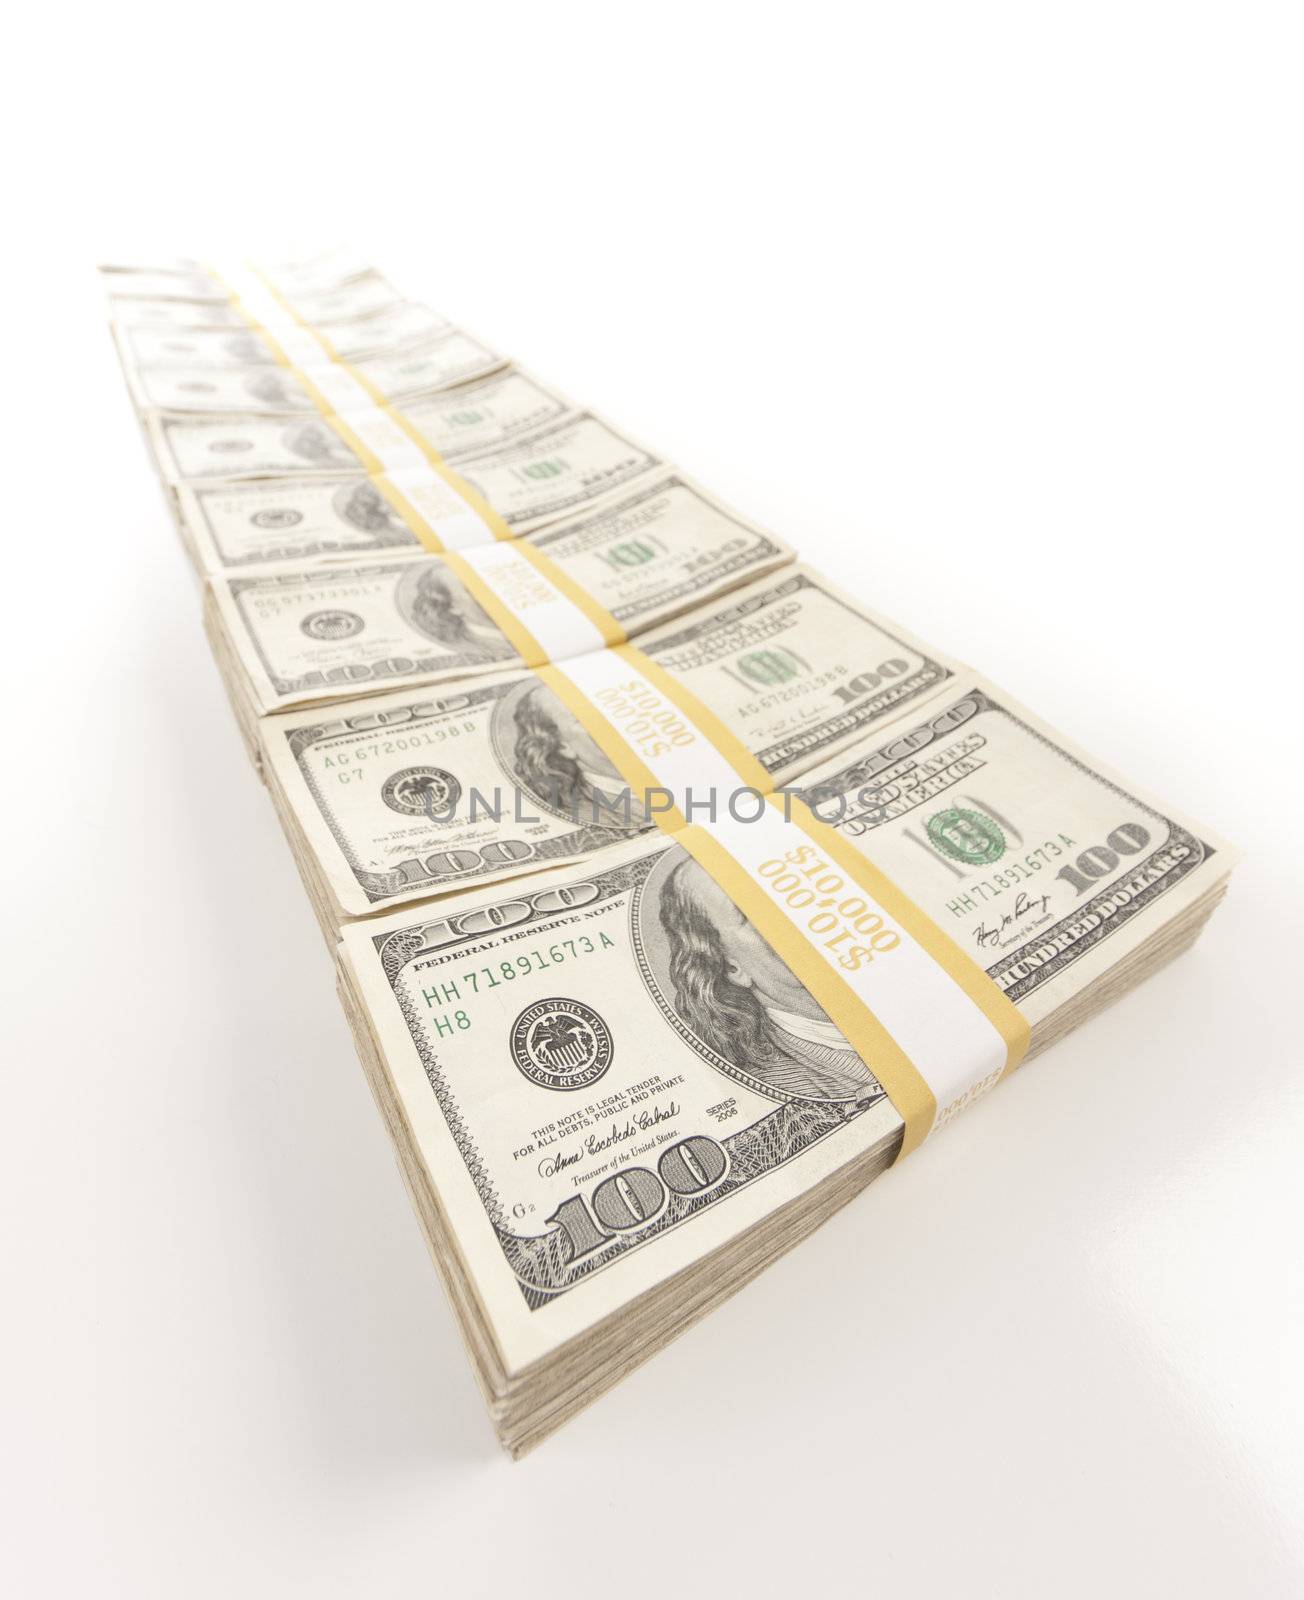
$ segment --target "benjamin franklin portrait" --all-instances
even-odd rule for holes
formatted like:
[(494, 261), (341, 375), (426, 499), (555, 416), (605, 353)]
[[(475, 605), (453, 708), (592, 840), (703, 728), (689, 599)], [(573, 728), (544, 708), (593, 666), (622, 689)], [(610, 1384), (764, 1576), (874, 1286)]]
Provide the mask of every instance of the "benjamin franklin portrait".
[(356, 469), (359, 464), (354, 453), (334, 431), (319, 421), (311, 420), (296, 423), (286, 428), (281, 437), (283, 445), (293, 454), (314, 466), (326, 468), (333, 467), (350, 467)]
[(830, 1101), (856, 1101), (880, 1094), (880, 1085), (838, 1028), (732, 901), (692, 857), (677, 850), (659, 889), (659, 923), (668, 954), (671, 1000), (679, 1017), (711, 1050), (778, 1097)]
[(395, 597), (399, 612), (411, 626), (461, 660), (474, 663), (511, 660), (515, 654), (505, 637), (456, 577), (438, 560), (415, 561), (399, 580)]
[(582, 823), (598, 823), (631, 832), (640, 831), (648, 822), (642, 807), (634, 800), (619, 773), (578, 720), (544, 684), (526, 684), (511, 703), (513, 741), (512, 770), (519, 785), (551, 810)]
[(242, 386), (247, 394), (272, 409), (284, 411), (303, 411), (312, 409), (312, 403), (300, 387), (290, 382), (280, 368), (270, 368), (253, 371), (242, 379)]
[(332, 506), (340, 519), (360, 531), (373, 536), (388, 535), (396, 539), (411, 540), (412, 536), (392, 506), (374, 485), (365, 479), (343, 485), (332, 495)]

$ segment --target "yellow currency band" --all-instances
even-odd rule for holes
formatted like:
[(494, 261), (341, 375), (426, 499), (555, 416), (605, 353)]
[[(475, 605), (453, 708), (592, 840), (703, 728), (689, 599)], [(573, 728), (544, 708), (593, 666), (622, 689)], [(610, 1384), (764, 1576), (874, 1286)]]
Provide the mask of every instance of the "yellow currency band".
[[(1003, 1077), (1016, 1068), (1026, 1052), (1030, 1030), (1027, 1019), (980, 967), (911, 898), (793, 793), (776, 794), (774, 779), (708, 707), (643, 652), (627, 643), (616, 652), (670, 701), (711, 742), (737, 774), (740, 785), (758, 791), (780, 815), (901, 925), (987, 1018), (1006, 1045)], [(906, 1126), (898, 1159), (920, 1145), (934, 1125), (938, 1109), (933, 1091), (908, 1056), (866, 1004), (794, 928), (763, 887), (702, 824), (688, 823), (680, 807), (655, 812), (656, 824), (695, 859), (758, 931), (871, 1066)], [(555, 666), (544, 666), (536, 674), (571, 711), (636, 795), (660, 788), (656, 775), (569, 677)]]
[[(537, 670), (550, 661), (549, 654), (520, 615), (507, 606), (489, 586), (467, 558), (458, 551), (444, 552), (443, 559), (521, 656), (525, 666)], [(601, 634), (605, 646), (622, 646), (627, 636), (618, 620), (555, 562), (523, 538), (514, 543), (513, 550), (528, 562), (587, 616)]]
[[(591, 620), (608, 646), (670, 703), (716, 748), (743, 786), (759, 792), (794, 828), (794, 836), (808, 840), (899, 924), (989, 1020), (1005, 1044), (1004, 1077), (1018, 1065), (1026, 1051), (1030, 1032), (1027, 1020), (980, 967), (910, 897), (792, 793), (777, 795), (773, 778), (712, 710), (662, 667), (627, 641), (620, 623), (544, 553), (521, 539), (512, 546)], [(927, 1081), (873, 1011), (787, 920), (758, 880), (702, 825), (689, 823), (678, 805), (654, 813), (658, 826), (693, 857), (753, 925), (872, 1068), (906, 1126), (897, 1160), (921, 1144), (933, 1126), (939, 1109)], [(553, 664), (522, 618), (508, 607), (460, 552), (446, 549), (400, 489), (387, 479), (376, 456), (275, 344), (275, 337), (260, 328), (287, 367), (294, 372), (328, 421), (368, 467), (369, 475), (427, 547), (439, 554), (530, 667), (576, 717), (634, 793), (661, 789), (654, 772), (573, 681)], [(512, 533), (478, 493), (451, 471), (424, 437), (364, 377), (323, 346), (415, 443), (433, 468), (505, 539)], [(270, 283), (269, 289), (295, 320), (308, 326)]]
[[(253, 328), (271, 348), (278, 363), (292, 373), (316, 406), (325, 422), (334, 429), (358, 457), (372, 482), (426, 549), (434, 554), (445, 554), (446, 545), (404, 492), (387, 477), (383, 464), (342, 417), (336, 414), (330, 402), (304, 371), (293, 362), (271, 332), (255, 318), (236, 293), (214, 268), (209, 273), (222, 287)], [(256, 267), (255, 272), (287, 315), (322, 345), (323, 355), (357, 383), (421, 451), (429, 465), (474, 512), (498, 540), (516, 537), (508, 524), (473, 487), (456, 473), (424, 435), (388, 401), (383, 392), (355, 367), (343, 360), (325, 335), (302, 318), (282, 292)]]
[[(430, 465), (488, 526), (498, 540), (515, 537), (507, 523), (474, 488), (453, 471), (426, 437), (397, 409), (371, 380), (339, 355), (325, 334), (304, 319), (280, 289), (259, 269), (254, 269), (270, 294), (291, 319), (318, 341), (328, 359), (348, 374), (403, 431), (419, 449)], [(387, 478), (383, 465), (342, 418), (335, 415), (330, 404), (306, 375), (281, 354), (282, 361), (295, 373), (327, 421), (358, 454), (373, 480), (431, 553), (445, 553), (445, 545), (403, 492)], [(279, 350), (273, 334), (260, 330), (270, 343)]]
[[(295, 365), (269, 330), (259, 323), (215, 270), (212, 274), (275, 353), (279, 364), (295, 375), (326, 421), (357, 456), (375, 486), (429, 552), (442, 556), (530, 668), (547, 663), (548, 654), (523, 621), (499, 599), (464, 557), (447, 547), (403, 489), (389, 478), (381, 461), (303, 370)], [(609, 611), (542, 551), (516, 538), (511, 528), (480, 492), (454, 471), (425, 437), (364, 374), (339, 357), (323, 333), (305, 320), (266, 274), (254, 268), (267, 290), (292, 319), (323, 346), (324, 353), (356, 382), (419, 449), (431, 467), (474, 512), (498, 540), (515, 541), (514, 548), (591, 620), (608, 645), (622, 644), (627, 636), (622, 626)]]

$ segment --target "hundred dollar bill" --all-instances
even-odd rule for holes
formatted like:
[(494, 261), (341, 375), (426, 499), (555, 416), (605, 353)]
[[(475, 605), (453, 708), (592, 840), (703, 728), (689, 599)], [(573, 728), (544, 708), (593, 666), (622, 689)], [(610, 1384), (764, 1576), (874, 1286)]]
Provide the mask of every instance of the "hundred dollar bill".
[(452, 330), (435, 339), (407, 345), (398, 350), (361, 358), (351, 364), (352, 370), (370, 383), (391, 401), (407, 403), (408, 397), (467, 383), (504, 368), (507, 360), (462, 330)]
[[(262, 763), (317, 906), (326, 924), (389, 905), (575, 860), (654, 826), (644, 796), (628, 791), (622, 777), (579, 722), (536, 673), (495, 674), (438, 694), (405, 691), (267, 719), (259, 727)], [(831, 712), (828, 698), (815, 690), (762, 718), (753, 707), (741, 708), (736, 684), (701, 668), (678, 675), (685, 686), (738, 728), (743, 740), (780, 785), (794, 782), (811, 759), (806, 751), (845, 737), (845, 712), (853, 710), (863, 738), (893, 723), (898, 705), (865, 685)], [(863, 617), (842, 623), (843, 642), (853, 650), (872, 632), (881, 652), (890, 626)], [(785, 580), (761, 580), (742, 592), (741, 602), (770, 601)], [(915, 706), (926, 701), (929, 682), (919, 682)], [(734, 665), (745, 671), (756, 663), (741, 655)], [(812, 616), (825, 609), (812, 598)]]
[(459, 450), (453, 457), (459, 475), (481, 494), (516, 534), (529, 532), (576, 513), (614, 491), (665, 470), (667, 463), (642, 446), (634, 443), (590, 412), (569, 412), (523, 438), (468, 455)]
[[(303, 479), (347, 472), (366, 472), (357, 455), (315, 410), (301, 418), (213, 417), (201, 418), (147, 411), (142, 418), (161, 474), (170, 485), (234, 482), (245, 479), (298, 477)], [(266, 393), (292, 393), (283, 368), (272, 366), (255, 370), (265, 375)]]
[(240, 271), (252, 265), (281, 293), (289, 295), (324, 293), (357, 280), (378, 275), (374, 265), (354, 249), (343, 247), (303, 257), (278, 261), (236, 262), (234, 271), (218, 262), (219, 268), (227, 278), (238, 276)]
[[(237, 303), (228, 299), (181, 300), (173, 299), (144, 299), (130, 295), (113, 298), (113, 320), (118, 326), (137, 329), (192, 330), (232, 328), (248, 329), (251, 321)], [(329, 334), (333, 323), (371, 317), (374, 313), (393, 311), (404, 303), (396, 290), (376, 273), (356, 281), (324, 292), (287, 298), (287, 316), (294, 315)]]
[(261, 263), (262, 268), (276, 285), (285, 292), (323, 290), (375, 272), (374, 266), (353, 247), (337, 246), (307, 255)]
[[(751, 583), (740, 592), (704, 605), (718, 574), (679, 558), (649, 566), (642, 595), (630, 576), (612, 569), (597, 550), (575, 543), (569, 552), (558, 546), (543, 547), (601, 603), (614, 599), (616, 617), (646, 653), (689, 685), (774, 772), (798, 772), (855, 739), (864, 728), (933, 693), (951, 672), (938, 655), (844, 596), (824, 579), (802, 567)], [(240, 663), (249, 698), (260, 713), (413, 684), (431, 684), (521, 664), (520, 657), (446, 564), (434, 556), (292, 569), (210, 580), (210, 593), (231, 652)], [(665, 612), (666, 590), (656, 574), (677, 575), (671, 615), (698, 600), (697, 608), (681, 618), (647, 630)], [(673, 511), (697, 518), (698, 508), (680, 499)], [(737, 577), (737, 563), (729, 557), (727, 588)], [(771, 561), (769, 540), (757, 552)]]
[[(351, 470), (355, 474), (366, 471), (354, 451), (314, 410), (300, 419), (195, 417), (150, 414), (147, 425), (157, 456), (170, 483), (229, 486), (243, 480), (273, 477), (283, 480), (277, 487), (278, 494), (307, 493), (310, 479)], [(567, 401), (516, 368), (480, 382), (402, 401), (402, 416), (446, 459), (451, 461), (532, 433), (551, 418), (568, 415)], [(273, 398), (298, 392), (298, 385), (284, 367), (255, 369), (230, 379)]]
[(253, 479), (175, 487), (177, 520), (197, 567), (205, 573), (233, 572), (287, 564), (305, 564), (373, 554), (422, 554), (426, 548), (372, 481), (356, 473), (348, 476)]
[[(216, 573), (377, 553), (423, 553), (424, 546), (370, 479), (356, 475), (341, 478), (252, 480), (219, 485), (183, 486), (177, 490), (180, 519), (201, 570)], [(602, 564), (599, 570), (579, 575), (586, 585), (606, 580), (615, 608), (622, 609), (641, 593), (666, 592), (678, 599), (700, 597), (694, 574), (706, 573), (708, 586), (726, 549), (729, 560), (747, 567), (755, 555), (763, 561), (779, 542), (760, 534), (669, 468), (646, 484), (609, 498), (592, 511), (528, 537), (541, 548), (564, 561), (579, 561), (586, 552)]]
[(208, 274), (203, 262), (193, 257), (175, 257), (160, 261), (156, 259), (144, 260), (136, 257), (114, 256), (99, 263), (97, 270), (108, 284), (116, 275), (127, 276), (144, 273), (156, 276), (179, 277), (202, 277)]
[[(555, 400), (530, 379), (504, 387), (489, 410), (463, 405), (463, 390), (403, 405), (403, 414), (503, 518), (514, 534), (530, 532), (598, 503), (614, 491), (666, 471), (666, 463), (589, 413), (565, 412), (545, 426), (513, 439), (512, 432)], [(337, 432), (321, 419), (205, 421), (148, 413), (146, 424), (154, 454), (170, 484), (201, 483), (238, 478), (312, 476), (365, 471), (365, 466)], [(508, 436), (494, 448), (468, 453), (467, 440), (492, 431)], [(238, 462), (236, 471), (224, 473), (213, 463)]]
[[(227, 298), (226, 280), (242, 275), (251, 264), (242, 260), (215, 271), (213, 263), (188, 256), (162, 264), (119, 260), (99, 264), (99, 269), (107, 294), (153, 298), (151, 291), (156, 284), (170, 297)], [(352, 251), (333, 251), (310, 258), (271, 264), (262, 269), (276, 289), (289, 296), (326, 295), (358, 279), (379, 277), (374, 268)]]
[(344, 282), (322, 287), (291, 287), (281, 295), (293, 314), (312, 325), (327, 327), (334, 323), (367, 317), (375, 313), (393, 310), (404, 303), (403, 297), (381, 274), (372, 272)]
[(253, 366), (275, 366), (279, 358), (271, 346), (247, 321), (241, 328), (229, 331), (213, 329), (162, 330), (116, 325), (114, 333), (125, 368), (174, 368), (193, 371), (236, 371)]
[[(263, 766), (325, 924), (388, 906), (581, 858), (656, 826), (643, 797), (633, 793), (582, 725), (536, 674), (526, 672), (481, 678), (457, 692), (391, 694), (332, 706), (322, 711), (268, 717), (260, 729)], [(749, 743), (782, 783), (796, 776), (802, 759), (782, 760), (805, 733), (817, 737), (827, 727), (826, 705), (814, 695), (802, 703), (812, 721), (809, 729), (786, 723), (796, 740), (775, 740), (775, 726), (751, 720)], [(891, 709), (863, 723), (870, 732), (892, 721)], [(717, 687), (689, 676), (683, 680), (693, 692)], [(712, 708), (725, 714), (737, 706), (717, 701)]]
[(622, 778), (567, 708), (533, 672), (484, 675), (450, 691), (383, 695), (265, 720), (259, 730), (263, 768), (315, 907), (326, 928), (376, 909), (573, 861), (655, 827), (639, 798), (626, 799)]
[(101, 268), (102, 281), (106, 293), (113, 299), (134, 299), (229, 303), (229, 293), (211, 275), (196, 266), (188, 270), (112, 269)]
[(447, 330), (451, 325), (446, 317), (419, 303), (403, 302), (384, 311), (343, 323), (333, 323), (324, 328), (334, 352), (340, 359), (353, 361), (373, 353), (381, 353), (424, 340)]
[[(901, 888), (1039, 1025), (1068, 1002), (1221, 880), (1234, 864), (1234, 852), (1204, 829), (1148, 799), (986, 681), (972, 676), (956, 681), (917, 721), (900, 723), (886, 740), (872, 740), (809, 773), (802, 783), (819, 814)], [(798, 875), (815, 879), (829, 864), (804, 859), (791, 863)]]
[(929, 700), (955, 674), (955, 663), (899, 626), (864, 607), (811, 569), (798, 565), (659, 627), (639, 639), (639, 647), (708, 706), (781, 784), (865, 736), (868, 731)]
[[(264, 763), (320, 902), (349, 915), (581, 857), (654, 825), (647, 811), (573, 715), (533, 673), (501, 675), (456, 693), (384, 695), (312, 713), (268, 718), (260, 731)], [(949, 670), (882, 619), (873, 618), (800, 567), (751, 583), (729, 602), (700, 607), (680, 623), (645, 634), (639, 645), (727, 723), (780, 784), (794, 780), (827, 749), (870, 736), (941, 690)], [(845, 664), (873, 658), (877, 670), (852, 673)]]
[[(885, 1167), (900, 1142), (901, 1122), (867, 1063), (798, 980), (680, 847), (657, 837), (577, 868), (344, 929), (341, 958), (346, 1006), (391, 1125), (401, 1125), (408, 1171), (458, 1306), (472, 1299), (491, 1330), (500, 1370), (540, 1369), (548, 1356), (637, 1300), (642, 1318), (617, 1332), (623, 1358), (661, 1321), (654, 1290), (665, 1283), (680, 1316), (688, 1293), (680, 1276), (711, 1255), (710, 1296), (727, 1292), (775, 1252), (764, 1221), (785, 1207), (789, 1242)], [(495, 1416), (508, 1447), (517, 1448), (536, 1419), (511, 1416), (506, 1399)], [(602, 1360), (600, 1348), (570, 1364), (561, 1382), (582, 1391)], [(837, 1175), (840, 1197), (812, 1215), (796, 1208)], [(524, 1411), (542, 1402), (534, 1393), (515, 1402)], [(741, 1243), (748, 1267), (726, 1248)]]
[[(403, 297), (380, 272), (366, 272), (344, 282), (291, 284), (271, 293), (282, 302), (283, 314), (328, 329), (333, 323), (354, 322), (380, 312), (391, 312), (404, 304)], [(230, 294), (230, 284), (219, 273), (218, 284)]]
[[(157, 410), (178, 413), (195, 412), (214, 415), (275, 416), (317, 413), (316, 401), (292, 369), (263, 362), (229, 368), (166, 366), (135, 367), (123, 361), (128, 384), (138, 411)], [(451, 330), (434, 339), (388, 355), (364, 358), (352, 364), (352, 371), (369, 382), (390, 401), (408, 403), (409, 397), (465, 384), (505, 367), (505, 359), (461, 330)]]
[[(403, 683), (432, 683), (522, 663), (519, 654), (439, 556), (405, 556), (400, 559), (351, 561), (211, 578), (210, 591), (232, 653), (240, 661), (251, 702), (261, 711), (387, 689)], [(631, 637), (791, 561), (790, 549), (710, 498), (699, 488), (669, 471), (636, 491), (607, 501), (601, 508), (530, 538), (532, 542), (615, 616)]]
[(250, 322), (235, 305), (229, 302), (210, 301), (152, 300), (126, 298), (113, 301), (113, 323), (116, 328), (124, 328), (184, 332), (228, 329), (247, 330)]
[[(126, 295), (139, 293), (144, 284), (156, 281), (175, 295), (189, 293), (196, 298), (228, 294), (227, 281), (246, 275), (252, 264), (242, 260), (215, 263), (187, 256), (163, 264), (119, 260), (101, 263), (99, 269), (107, 293)], [(310, 259), (266, 265), (260, 269), (274, 288), (289, 296), (327, 295), (360, 279), (379, 278), (377, 270), (353, 252), (335, 252)]]
[[(250, 325), (241, 330), (203, 329), (162, 329), (120, 325), (115, 329), (126, 368), (172, 368), (230, 371), (252, 366), (274, 364), (279, 360), (271, 345)], [(335, 353), (343, 359), (352, 360), (418, 342), (449, 331), (449, 320), (425, 307), (403, 304), (385, 311), (324, 329)]]
[[(572, 867), (346, 926), (339, 955), (344, 1003), (504, 1442), (513, 1452), (527, 1448), (702, 1306), (724, 1295), (882, 1170), (898, 1148), (902, 1122), (880, 1086), (873, 1044), (847, 1036), (709, 875), (672, 840), (650, 836)], [(966, 716), (978, 686), (948, 707), (958, 721), (945, 738), (988, 716), (1014, 804), (1041, 830), (1099, 830), (1121, 813), (1126, 834), (1098, 848), (1129, 861), (1121, 876), (1105, 855), (1045, 863), (1065, 885), (1053, 892), (1047, 950), (1015, 935), (988, 967), (1032, 1023), (1031, 1055), (1191, 943), (1218, 894), (1229, 864), (1195, 827), (1130, 794), (1043, 729), (1050, 756), (1017, 751), (1018, 737), (995, 721), (1025, 718), (995, 701)], [(806, 843), (767, 884), (827, 921), (866, 915), (866, 899)], [(991, 845), (994, 817), (938, 826), (964, 859)], [(883, 843), (909, 893), (933, 847)], [(901, 769), (911, 739), (898, 733), (882, 756), (862, 755), (871, 783)], [(1061, 812), (1042, 778), (1071, 785)], [(914, 739), (922, 767), (930, 749), (921, 724)], [(982, 1084), (946, 1112), (951, 1116), (988, 1087)], [(881, 866), (871, 832), (861, 845)]]

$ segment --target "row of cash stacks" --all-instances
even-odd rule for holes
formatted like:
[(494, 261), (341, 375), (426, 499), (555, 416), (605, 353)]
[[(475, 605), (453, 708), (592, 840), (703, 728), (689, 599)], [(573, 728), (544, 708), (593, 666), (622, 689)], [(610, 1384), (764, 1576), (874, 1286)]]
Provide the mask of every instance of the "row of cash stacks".
[(985, 678), (848, 595), (659, 454), (358, 263), (338, 254), (265, 268), (203, 264), (104, 268), (115, 343), (177, 526), (204, 584), (204, 621), (245, 742), (269, 790), (332, 953), (355, 1039), (501, 1441), (519, 1455), (736, 1288), (1002, 1076), (1189, 946), (1224, 891), (1234, 852), (1073, 745)]

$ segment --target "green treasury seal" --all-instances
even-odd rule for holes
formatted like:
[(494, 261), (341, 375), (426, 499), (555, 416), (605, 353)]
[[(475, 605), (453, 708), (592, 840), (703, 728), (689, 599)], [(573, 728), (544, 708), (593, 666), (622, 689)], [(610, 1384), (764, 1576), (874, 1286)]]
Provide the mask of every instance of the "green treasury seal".
[(926, 830), (932, 845), (942, 854), (969, 865), (979, 866), (993, 864), (1004, 854), (1006, 843), (1003, 831), (994, 820), (980, 812), (968, 809), (950, 808), (936, 814), (927, 821)]

